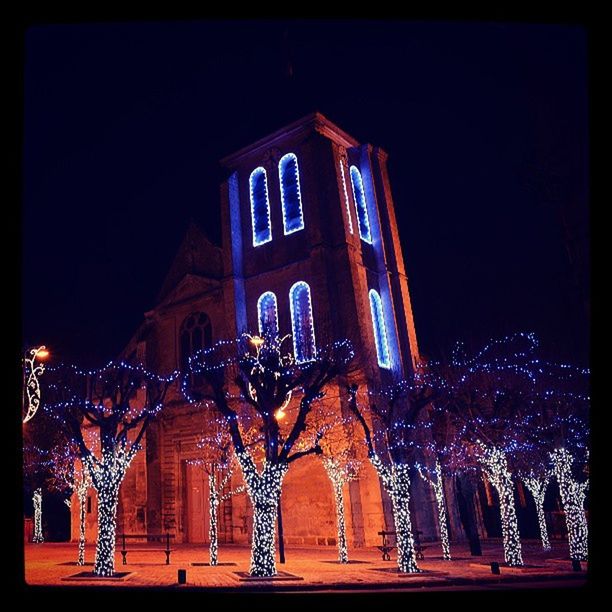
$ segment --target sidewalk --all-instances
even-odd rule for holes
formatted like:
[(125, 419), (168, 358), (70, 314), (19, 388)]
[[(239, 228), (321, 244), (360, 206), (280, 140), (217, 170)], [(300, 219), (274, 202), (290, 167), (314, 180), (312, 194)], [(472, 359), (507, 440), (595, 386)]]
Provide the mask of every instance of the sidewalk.
[[(569, 581), (578, 588), (586, 583), (586, 563), (582, 572), (573, 572), (568, 555), (566, 542), (553, 542), (553, 550), (544, 554), (538, 542), (528, 541), (523, 544), (524, 569), (503, 567), (503, 553), (500, 541), (485, 541), (483, 545), (483, 557), (471, 557), (465, 543), (451, 548), (455, 560), (443, 561), (438, 543), (427, 543), (424, 560), (419, 562), (420, 574), (398, 575), (395, 557), (390, 561), (382, 561), (380, 553), (374, 548), (349, 549), (350, 564), (342, 565), (337, 562), (336, 551), (334, 547), (286, 547), (286, 564), (277, 564), (277, 571), (292, 574), (295, 578), (280, 580), (241, 580), (238, 572), (248, 572), (250, 551), (247, 547), (230, 545), (220, 546), (219, 562), (226, 564), (213, 567), (191, 564), (208, 562), (208, 551), (205, 545), (179, 544), (174, 547), (170, 565), (165, 565), (165, 555), (162, 551), (128, 552), (128, 565), (121, 565), (121, 554), (116, 553), (116, 572), (132, 572), (123, 580), (65, 580), (69, 577), (82, 571), (92, 571), (92, 565), (76, 567), (77, 544), (71, 543), (25, 544), (25, 580), (30, 585), (86, 586), (90, 585), (116, 587), (168, 587), (177, 585), (177, 569), (187, 570), (187, 584), (181, 588), (197, 587), (221, 591), (254, 590), (294, 591), (413, 588), (440, 586), (479, 587), (507, 584), (510, 589), (513, 583), (531, 581), (537, 582), (548, 581), (553, 588), (556, 580)], [(501, 575), (491, 574), (491, 561), (500, 562)], [(93, 562), (94, 549), (93, 545), (87, 547), (86, 561)]]

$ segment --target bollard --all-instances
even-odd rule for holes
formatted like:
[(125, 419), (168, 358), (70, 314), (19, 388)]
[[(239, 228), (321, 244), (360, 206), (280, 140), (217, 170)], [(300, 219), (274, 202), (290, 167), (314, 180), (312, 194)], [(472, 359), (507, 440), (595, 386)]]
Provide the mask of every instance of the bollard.
[(491, 562), (491, 570), (492, 574), (500, 575), (500, 570), (499, 563), (497, 562)]
[(178, 584), (186, 584), (186, 570), (184, 569), (178, 569)]
[(576, 559), (573, 559), (572, 562), (572, 567), (573, 571), (579, 572), (582, 571), (581, 564), (580, 560)]

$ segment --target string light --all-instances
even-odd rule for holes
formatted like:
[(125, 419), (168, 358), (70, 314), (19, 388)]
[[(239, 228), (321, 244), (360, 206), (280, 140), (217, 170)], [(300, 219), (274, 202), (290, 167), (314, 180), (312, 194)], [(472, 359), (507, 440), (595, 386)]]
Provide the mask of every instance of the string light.
[(339, 162), (345, 203), (348, 221), (348, 225), (350, 234), (354, 233), (349, 201), (345, 177), (344, 166), (342, 159)]
[(304, 229), (304, 221), (300, 189), (300, 185), (298, 164), (296, 155), (292, 153), (288, 153), (281, 158), (278, 165), (279, 175), (279, 180), (281, 188), (281, 199), (283, 215), (284, 234), (288, 235), (300, 230)]
[(523, 477), (522, 479), (532, 495), (535, 503), (541, 539), (543, 550), (547, 551), (551, 549), (545, 517), (544, 508), (544, 502), (546, 490), (551, 478), (550, 471), (538, 477), (532, 470), (529, 475)]
[(310, 287), (305, 281), (297, 281), (291, 288), (289, 294), (290, 309), (292, 325), (294, 350), (295, 359), (297, 363), (302, 363), (314, 360), (316, 357), (316, 346)]
[(42, 528), (42, 488), (37, 488), (33, 494), (34, 518), (34, 533), (32, 541), (34, 543), (44, 543), (44, 538)]
[(410, 498), (410, 465), (402, 463), (393, 463), (389, 466), (383, 464), (377, 454), (370, 455), (370, 460), (379, 475), (392, 502), (398, 557), (397, 561), (399, 571), (403, 573), (417, 573), (422, 571), (417, 567), (409, 506)]
[(584, 509), (584, 503), (588, 486), (588, 480), (584, 482), (578, 482), (572, 475), (572, 465), (575, 459), (566, 448), (560, 448), (551, 453), (554, 475), (558, 483), (567, 526), (570, 554), (571, 559), (584, 561), (588, 560), (588, 526)]
[[(219, 342), (213, 347), (195, 353), (189, 360), (189, 372), (182, 377), (181, 387), (186, 398), (190, 401), (216, 407), (224, 419), (254, 512), (250, 570), (251, 576), (268, 577), (276, 575), (275, 550), (275, 527), (283, 479), (292, 462), (310, 454), (321, 454), (319, 443), (321, 432), (317, 433), (314, 444), (307, 449), (304, 445), (304, 433), (308, 427), (307, 418), (314, 402), (325, 396), (323, 389), (340, 373), (353, 357), (352, 345), (347, 340), (336, 342), (329, 347), (322, 347), (316, 358), (300, 364), (293, 357), (282, 352), (283, 338), (264, 336), (262, 343), (253, 351), (252, 335), (244, 334), (236, 340)], [(251, 450), (262, 457), (259, 469), (245, 442), (241, 422), (248, 422), (249, 414), (256, 417), (262, 424), (256, 428), (261, 432)], [(293, 423), (283, 422), (282, 432), (278, 418), (290, 392), (300, 393), (297, 415)], [(201, 374), (210, 387), (210, 395), (205, 398), (192, 390), (190, 374)], [(240, 389), (240, 395), (232, 395), (227, 391), (226, 382), (228, 378)], [(240, 413), (233, 409), (229, 403), (234, 398), (240, 407)], [(252, 413), (245, 411), (246, 406), (252, 409)]]
[[(257, 167), (251, 174), (249, 180), (250, 192), (251, 214), (253, 234), (253, 246), (256, 247), (264, 244), (272, 240), (272, 233), (267, 182), (267, 175), (264, 167)], [(259, 178), (263, 176), (263, 182)]]
[(361, 239), (367, 243), (372, 244), (372, 239), (364, 187), (361, 174), (359, 170), (354, 166), (350, 166), (350, 176), (357, 212), (357, 216), (359, 232)]
[(417, 468), (420, 475), (424, 480), (430, 484), (435, 495), (438, 514), (438, 521), (440, 532), (440, 536), (444, 560), (451, 560), (450, 548), (447, 521), (447, 517), (444, 492), (442, 470), (439, 459), (436, 459), (433, 478), (428, 475), (424, 467), (417, 463)]
[[(401, 459), (402, 453), (397, 452), (397, 448), (393, 448), (394, 442), (403, 431), (402, 427), (394, 427), (394, 423), (388, 422), (384, 428), (385, 437), (384, 439), (388, 463), (384, 463), (375, 450), (369, 426), (360, 411), (357, 402), (357, 385), (351, 385), (347, 388), (349, 395), (349, 407), (363, 428), (369, 459), (380, 478), (391, 499), (396, 536), (398, 570), (403, 573), (417, 573), (421, 570), (417, 567), (409, 504), (410, 498), (410, 465)], [(393, 411), (389, 410), (388, 416), (392, 415)]]
[(381, 298), (376, 290), (372, 289), (369, 292), (369, 298), (372, 322), (376, 348), (378, 363), (381, 368), (390, 369), (391, 364), (384, 313)]
[(512, 476), (508, 469), (506, 454), (498, 448), (479, 443), (479, 450), (484, 472), (497, 491), (499, 499), (504, 553), (506, 563), (510, 566), (523, 566), (522, 550), (515, 508), (514, 495)]
[[(84, 468), (89, 474), (98, 497), (98, 535), (96, 545), (94, 572), (97, 576), (113, 576), (115, 568), (116, 517), (119, 489), (128, 468), (141, 447), (140, 442), (149, 423), (163, 407), (168, 386), (179, 376), (176, 371), (167, 376), (159, 376), (145, 369), (141, 364), (133, 365), (122, 361), (116, 362), (111, 361), (103, 368), (86, 371), (73, 366), (59, 366), (53, 369), (59, 381), (49, 384), (50, 393), (58, 395), (56, 403), (50, 401), (45, 404), (45, 410), (58, 419), (75, 439)], [(99, 429), (99, 437), (95, 444), (86, 442), (83, 429), (91, 425)], [(80, 551), (84, 541), (84, 534), (79, 543)], [(139, 390), (144, 391), (141, 397), (136, 397)], [(81, 422), (79, 414), (84, 417)]]
[(360, 462), (354, 459), (350, 459), (347, 452), (332, 456), (322, 456), (322, 460), (324, 468), (332, 484), (334, 495), (337, 523), (338, 547), (338, 554), (340, 563), (348, 563), (348, 555), (345, 520), (343, 488), (345, 484), (357, 478)]

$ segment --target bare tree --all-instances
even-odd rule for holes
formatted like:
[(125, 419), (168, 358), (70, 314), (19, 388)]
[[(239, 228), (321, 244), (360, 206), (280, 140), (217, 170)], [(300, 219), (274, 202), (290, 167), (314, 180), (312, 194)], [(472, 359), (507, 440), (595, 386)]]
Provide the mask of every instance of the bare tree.
[(423, 409), (431, 402), (435, 395), (432, 387), (426, 382), (414, 376), (410, 381), (402, 381), (383, 390), (378, 394), (380, 403), (367, 403), (366, 408), (376, 424), (375, 432), (380, 432), (380, 439), (375, 439), (357, 400), (357, 385), (352, 385), (348, 387), (350, 409), (363, 429), (370, 462), (376, 470), (392, 502), (398, 553), (398, 568), (400, 572), (420, 572), (416, 560), (409, 505), (410, 495), (410, 472), (414, 459), (414, 451), (420, 444), (416, 426)]
[(240, 493), (245, 490), (243, 485), (232, 490), (232, 477), (235, 472), (237, 462), (226, 423), (215, 418), (207, 421), (208, 427), (207, 431), (198, 441), (197, 446), (200, 450), (200, 456), (196, 459), (190, 461), (190, 463), (201, 467), (207, 477), (209, 492), (209, 560), (211, 566), (216, 566), (218, 562), (218, 516), (220, 504), (232, 496)]
[[(72, 366), (61, 366), (48, 370), (47, 379), (48, 389), (45, 395), (45, 410), (59, 419), (76, 443), (80, 457), (90, 476), (98, 497), (98, 533), (94, 571), (97, 576), (112, 576), (115, 570), (115, 530), (119, 488), (130, 464), (141, 447), (140, 443), (149, 424), (163, 407), (168, 387), (176, 377), (176, 372), (165, 378), (148, 371), (141, 366), (134, 366), (121, 362), (112, 362), (100, 369), (84, 371)], [(91, 444), (85, 431), (88, 427), (98, 429), (97, 444)]]
[[(352, 348), (346, 340), (318, 350), (312, 361), (297, 363), (290, 353), (283, 352), (283, 339), (245, 336), (237, 340), (221, 342), (210, 349), (198, 352), (190, 360), (190, 372), (183, 377), (183, 388), (189, 400), (213, 403), (226, 421), (228, 429), (254, 511), (250, 574), (254, 576), (272, 576), (276, 574), (275, 553), (275, 526), (283, 479), (291, 463), (305, 456), (321, 453), (320, 436), (315, 435), (313, 445), (305, 449), (302, 444), (313, 404), (324, 396), (326, 387), (339, 375), (343, 374), (353, 355)], [(243, 431), (245, 422), (256, 423), (261, 433), (261, 443), (255, 448), (246, 448)], [(201, 378), (205, 383), (199, 390), (194, 383), (196, 378)], [(256, 460), (258, 451), (262, 461)]]

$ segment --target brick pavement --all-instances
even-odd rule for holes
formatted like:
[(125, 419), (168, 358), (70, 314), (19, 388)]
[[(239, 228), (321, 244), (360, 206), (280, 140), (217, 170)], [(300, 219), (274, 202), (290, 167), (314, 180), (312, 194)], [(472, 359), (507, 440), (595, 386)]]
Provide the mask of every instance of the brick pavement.
[[(116, 570), (133, 572), (126, 581), (110, 581), (106, 580), (68, 581), (63, 579), (84, 570), (92, 570), (91, 564), (83, 568), (72, 565), (77, 553), (75, 543), (25, 544), (25, 580), (30, 585), (104, 585), (121, 588), (128, 587), (166, 587), (176, 585), (178, 568), (187, 570), (187, 587), (199, 587), (218, 590), (251, 590), (256, 589), (291, 590), (348, 589), (414, 587), (449, 585), (478, 587), (482, 585), (505, 584), (526, 580), (549, 581), (553, 587), (555, 579), (570, 580), (578, 587), (586, 583), (586, 570), (580, 573), (572, 571), (565, 542), (554, 542), (552, 551), (544, 554), (537, 541), (524, 542), (523, 556), (528, 568), (503, 568), (503, 553), (500, 542), (488, 541), (483, 543), (483, 557), (471, 557), (466, 545), (453, 546), (454, 561), (442, 561), (439, 545), (429, 542), (425, 560), (418, 563), (424, 573), (411, 575), (399, 575), (392, 570), (396, 567), (394, 556), (391, 562), (382, 561), (379, 552), (371, 547), (349, 550), (350, 560), (362, 562), (343, 565), (336, 562), (336, 550), (332, 547), (287, 547), (286, 552), (287, 564), (278, 564), (277, 569), (299, 576), (302, 580), (242, 582), (236, 572), (247, 572), (249, 565), (249, 550), (246, 546), (220, 546), (219, 561), (237, 565), (193, 566), (194, 562), (208, 562), (208, 551), (204, 545), (182, 544), (175, 545), (170, 565), (165, 565), (163, 552), (154, 551), (128, 553), (128, 565), (121, 565), (121, 554), (116, 554)], [(493, 575), (490, 570), (490, 561), (500, 561), (501, 575)], [(87, 547), (86, 560), (93, 561), (94, 545)]]

